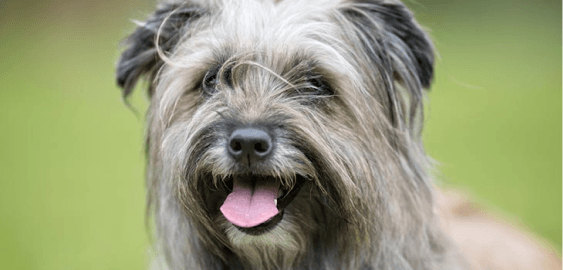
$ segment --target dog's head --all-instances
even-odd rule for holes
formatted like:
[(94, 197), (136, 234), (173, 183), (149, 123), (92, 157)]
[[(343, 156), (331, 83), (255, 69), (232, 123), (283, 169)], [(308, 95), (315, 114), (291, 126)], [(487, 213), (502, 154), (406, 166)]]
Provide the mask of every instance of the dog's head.
[[(433, 74), (433, 51), (431, 43), (405, 6), (397, 1), (250, 1), (193, 1), (163, 2), (151, 17), (140, 25), (127, 40), (127, 46), (117, 66), (117, 79), (125, 98), (131, 93), (137, 81), (144, 76), (148, 82), (149, 107), (147, 139), (149, 198), (157, 220), (157, 225), (172, 263), (180, 263), (184, 252), (204, 249), (228, 262), (230, 252), (266, 264), (268, 260), (287, 265), (308, 250), (317, 248), (313, 244), (359, 247), (374, 239), (375, 232), (388, 229), (401, 230), (400, 218), (392, 216), (403, 201), (395, 203), (391, 197), (405, 197), (408, 190), (428, 185), (424, 175), (424, 157), (418, 138), (423, 92), (430, 85)], [(422, 193), (401, 199), (414, 206), (413, 212), (419, 211)], [(272, 259), (276, 248), (284, 253), (283, 259)]]

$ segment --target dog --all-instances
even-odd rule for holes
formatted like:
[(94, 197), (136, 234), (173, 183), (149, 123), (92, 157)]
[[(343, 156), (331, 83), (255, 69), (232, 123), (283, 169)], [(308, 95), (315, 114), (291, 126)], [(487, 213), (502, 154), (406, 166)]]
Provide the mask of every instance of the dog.
[(147, 113), (146, 149), (147, 163), (148, 214), (155, 222), (156, 246), (168, 269), (433, 269), (469, 269), (471, 264), (443, 228), (443, 220), (437, 212), (437, 192), (430, 173), (433, 165), (425, 153), (421, 139), (424, 94), (433, 80), (434, 50), (431, 40), (401, 1), (385, 0), (210, 0), (161, 1), (154, 13), (130, 35), (117, 66), (117, 81), (126, 100), (142, 77), (146, 78), (150, 106)]

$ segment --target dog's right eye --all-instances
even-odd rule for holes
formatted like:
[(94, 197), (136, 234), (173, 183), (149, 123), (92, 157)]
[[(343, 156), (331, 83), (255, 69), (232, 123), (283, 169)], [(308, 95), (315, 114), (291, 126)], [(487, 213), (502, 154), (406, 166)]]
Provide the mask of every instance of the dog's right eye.
[(212, 95), (216, 93), (220, 84), (222, 83), (228, 87), (232, 87), (231, 75), (231, 71), (232, 67), (230, 66), (225, 66), (220, 64), (208, 70), (203, 79), (201, 86), (203, 93), (207, 95)]
[(222, 66), (218, 65), (209, 70), (205, 75), (203, 79), (202, 85), (202, 89), (204, 93), (210, 95), (216, 92), (217, 90), (217, 85), (219, 84), (219, 80), (218, 73), (221, 67)]

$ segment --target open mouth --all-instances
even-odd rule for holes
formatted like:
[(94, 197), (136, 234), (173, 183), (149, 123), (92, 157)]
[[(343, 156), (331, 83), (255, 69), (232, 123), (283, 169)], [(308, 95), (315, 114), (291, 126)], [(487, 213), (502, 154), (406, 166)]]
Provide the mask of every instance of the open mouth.
[(226, 182), (227, 186), (231, 191), (220, 208), (225, 218), (241, 231), (253, 235), (258, 235), (266, 232), (274, 228), (283, 218), (284, 208), (292, 202), (305, 182), (305, 178), (301, 176), (297, 176), (295, 185), (290, 189), (283, 186), (278, 179), (269, 176), (247, 175), (241, 175), (233, 177)]

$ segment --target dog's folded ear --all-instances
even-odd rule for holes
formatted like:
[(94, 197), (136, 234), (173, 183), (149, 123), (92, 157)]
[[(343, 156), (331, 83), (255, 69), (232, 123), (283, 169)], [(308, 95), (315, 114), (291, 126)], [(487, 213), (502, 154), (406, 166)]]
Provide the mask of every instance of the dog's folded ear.
[[(433, 79), (434, 51), (433, 46), (429, 38), (415, 20), (411, 12), (400, 1), (392, 0), (352, 0), (345, 4), (341, 11), (344, 16), (347, 29), (354, 43), (359, 46), (359, 51), (364, 52), (358, 56), (369, 61), (374, 71), (379, 71), (378, 80), (382, 80), (387, 90), (386, 97), (382, 96), (380, 102), (388, 113), (389, 119), (393, 126), (400, 128), (405, 126), (419, 135), (421, 126), (417, 121), (422, 114), (422, 105), (423, 89), (428, 89)], [(394, 82), (401, 84), (405, 89), (408, 96), (401, 95), (395, 86)]]
[(117, 70), (116, 74), (117, 84), (123, 89), (122, 94), (125, 99), (131, 93), (137, 82), (143, 75), (149, 83), (148, 92), (150, 97), (154, 89), (154, 80), (158, 71), (164, 63), (159, 54), (158, 49), (165, 53), (171, 52), (178, 42), (183, 34), (187, 24), (202, 15), (201, 8), (184, 4), (169, 4), (163, 4), (144, 22), (138, 23), (138, 27), (125, 41), (126, 49), (122, 54), (117, 65)]
[(434, 56), (432, 43), (426, 34), (416, 22), (411, 12), (400, 1), (382, 0), (355, 0), (343, 10), (343, 14), (353, 23), (370, 58), (375, 62), (384, 64), (389, 69), (396, 80), (406, 84), (418, 84), (416, 85), (407, 85), (416, 88), (429, 88), (433, 77)]

